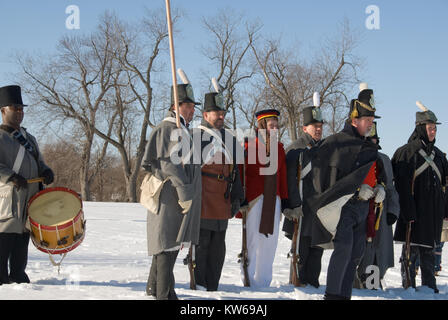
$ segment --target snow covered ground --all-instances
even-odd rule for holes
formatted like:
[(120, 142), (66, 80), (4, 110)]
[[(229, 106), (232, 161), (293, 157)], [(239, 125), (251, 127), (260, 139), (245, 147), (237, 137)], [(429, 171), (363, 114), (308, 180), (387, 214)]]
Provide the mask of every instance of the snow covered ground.
[[(31, 284), (13, 284), (0, 286), (0, 299), (53, 300), (63, 299), (86, 300), (98, 299), (113, 300), (153, 300), (144, 293), (151, 260), (146, 251), (146, 210), (138, 204), (84, 202), (84, 209), (87, 226), (86, 236), (81, 246), (68, 254), (63, 263), (59, 275), (57, 269), (51, 265), (47, 255), (39, 251), (30, 243), (27, 272), (31, 280)], [(220, 284), (219, 291), (215, 292), (194, 291), (189, 289), (189, 275), (187, 267), (182, 264), (187, 252), (184, 248), (180, 253), (174, 270), (176, 281), (176, 291), (179, 299), (196, 300), (212, 299), (219, 300), (285, 299), (316, 300), (322, 299), (325, 291), (326, 273), (331, 251), (325, 251), (322, 262), (321, 285), (320, 289), (310, 288), (296, 288), (288, 284), (289, 272), (289, 260), (286, 256), (291, 242), (281, 234), (274, 264), (273, 281), (270, 288), (258, 289), (244, 288), (240, 279), (240, 269), (237, 259), (241, 244), (241, 219), (231, 219), (226, 239), (227, 253)], [(376, 290), (354, 290), (352, 299), (357, 300), (434, 300), (446, 300), (448, 296), (448, 255), (444, 254), (442, 260), (443, 270), (437, 280), (440, 294), (434, 294), (432, 290), (420, 286), (420, 276), (417, 280), (417, 291), (412, 289), (405, 290), (401, 288), (401, 280), (398, 261), (401, 250), (399, 245), (395, 245), (395, 268), (389, 269), (385, 277), (387, 287), (386, 291)]]

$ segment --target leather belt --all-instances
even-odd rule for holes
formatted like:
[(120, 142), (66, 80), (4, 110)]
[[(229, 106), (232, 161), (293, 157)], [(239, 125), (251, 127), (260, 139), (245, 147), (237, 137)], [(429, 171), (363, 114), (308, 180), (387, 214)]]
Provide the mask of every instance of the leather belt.
[(202, 175), (205, 176), (213, 178), (215, 178), (220, 181), (224, 181), (231, 182), (231, 178), (230, 176), (226, 177), (222, 174), (215, 174), (202, 171)]

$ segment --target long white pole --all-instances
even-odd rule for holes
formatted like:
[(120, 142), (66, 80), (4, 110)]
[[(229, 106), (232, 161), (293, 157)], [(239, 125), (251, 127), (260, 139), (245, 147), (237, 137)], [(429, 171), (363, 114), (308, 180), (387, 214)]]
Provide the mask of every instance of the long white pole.
[(179, 105), (178, 93), (176, 73), (175, 57), (174, 48), (173, 37), (172, 24), (170, 4), (170, 0), (166, 0), (166, 7), (167, 21), (169, 41), (170, 49), (171, 65), (172, 77), (173, 89), (174, 99), (174, 103), (176, 114), (176, 123), (178, 128), (180, 128)]

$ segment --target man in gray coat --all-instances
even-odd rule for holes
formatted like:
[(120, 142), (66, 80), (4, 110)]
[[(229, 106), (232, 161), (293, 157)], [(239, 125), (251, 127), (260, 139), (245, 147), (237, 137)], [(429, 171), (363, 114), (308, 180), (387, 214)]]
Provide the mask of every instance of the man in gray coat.
[(29, 283), (30, 281), (25, 271), (27, 262), (30, 233), (25, 227), (27, 216), (27, 206), (29, 199), (39, 191), (39, 184), (28, 184), (26, 180), (44, 176), (44, 184), (51, 184), (54, 178), (52, 170), (44, 163), (35, 138), (20, 126), (24, 116), (20, 86), (8, 86), (0, 88), (0, 106), (2, 117), (2, 124), (0, 128), (0, 285), (14, 282), (19, 283)]
[[(354, 288), (366, 288), (366, 280), (370, 273), (366, 272), (368, 266), (373, 265), (378, 266), (380, 283), (382, 287), (382, 281), (388, 268), (394, 267), (394, 257), (393, 234), (392, 226), (398, 219), (400, 211), (399, 196), (395, 188), (394, 183), (393, 169), (390, 158), (384, 153), (378, 152), (379, 157), (383, 163), (386, 181), (386, 196), (383, 202), (383, 206), (381, 216), (376, 218), (379, 219), (378, 229), (373, 238), (368, 238), (364, 255), (357, 269), (357, 278), (355, 277)], [(373, 124), (371, 135), (372, 142), (379, 144), (379, 140), (376, 123)]]
[[(190, 84), (182, 84), (178, 86), (179, 100), (179, 114), (181, 122), (181, 128), (176, 128), (176, 116), (173, 102), (166, 117), (151, 133), (143, 160), (143, 168), (160, 180), (165, 182), (160, 193), (158, 209), (155, 213), (148, 211), (147, 224), (148, 254), (153, 256), (147, 287), (147, 294), (155, 296), (159, 300), (173, 300), (178, 299), (174, 290), (175, 281), (173, 271), (177, 256), (182, 246), (198, 243), (201, 211), (201, 171), (200, 164), (194, 164), (191, 136), (188, 127), (193, 118), (196, 103), (194, 99), (193, 91)], [(172, 138), (179, 137), (180, 141)]]

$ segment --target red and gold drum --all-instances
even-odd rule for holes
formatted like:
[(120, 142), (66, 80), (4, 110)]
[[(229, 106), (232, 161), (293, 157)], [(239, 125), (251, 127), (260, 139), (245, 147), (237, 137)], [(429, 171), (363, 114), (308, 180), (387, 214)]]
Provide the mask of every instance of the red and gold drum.
[(85, 235), (85, 222), (82, 207), (82, 201), (79, 195), (74, 191), (67, 188), (59, 187), (48, 188), (38, 193), (31, 198), (28, 204), (28, 216), (30, 224), (31, 236), (32, 241), (38, 250), (42, 251), (49, 254), (63, 254), (71, 251), (81, 244)]

